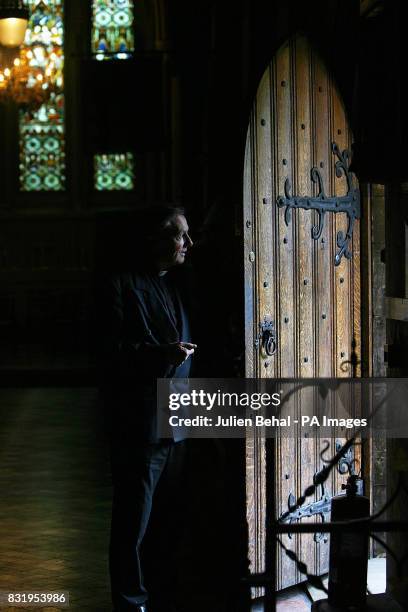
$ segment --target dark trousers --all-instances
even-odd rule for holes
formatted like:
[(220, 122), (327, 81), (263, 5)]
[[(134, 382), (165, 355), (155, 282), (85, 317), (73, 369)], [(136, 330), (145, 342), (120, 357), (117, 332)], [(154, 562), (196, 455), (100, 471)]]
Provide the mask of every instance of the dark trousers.
[[(181, 484), (175, 480), (180, 472), (180, 457), (182, 453), (183, 442), (175, 443), (171, 440), (148, 444), (134, 442), (130, 447), (121, 440), (121, 444), (112, 443), (111, 454), (113, 489), (113, 498), (110, 549), (110, 567), (112, 598), (115, 612), (134, 612), (136, 606), (147, 602), (148, 594), (144, 582), (141, 558), (141, 548), (151, 514), (155, 490), (165, 469), (171, 473), (167, 481), (167, 490), (173, 479), (175, 491)], [(172, 508), (175, 498), (168, 500), (168, 508)], [(166, 513), (161, 522), (167, 524), (169, 517)]]

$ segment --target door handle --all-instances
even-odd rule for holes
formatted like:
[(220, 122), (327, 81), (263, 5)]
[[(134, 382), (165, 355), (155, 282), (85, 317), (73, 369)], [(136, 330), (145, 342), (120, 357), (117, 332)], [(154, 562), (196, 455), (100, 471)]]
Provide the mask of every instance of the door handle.
[(277, 342), (275, 328), (273, 321), (265, 318), (263, 322), (260, 323), (261, 331), (261, 344), (263, 349), (268, 356), (271, 356), (275, 354), (277, 349)]

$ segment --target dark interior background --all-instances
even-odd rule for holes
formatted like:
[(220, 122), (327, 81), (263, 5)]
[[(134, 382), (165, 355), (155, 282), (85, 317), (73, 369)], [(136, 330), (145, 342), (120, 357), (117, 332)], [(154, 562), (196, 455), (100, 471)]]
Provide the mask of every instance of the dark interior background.
[[(89, 3), (72, 0), (65, 6), (67, 190), (59, 193), (23, 193), (18, 190), (18, 140), (16, 108), (0, 106), (0, 186), (0, 326), (4, 341), (0, 350), (0, 364), (5, 367), (57, 368), (91, 369), (89, 326), (92, 309), (94, 272), (113, 260), (128, 210), (160, 201), (177, 202), (186, 206), (197, 246), (191, 259), (200, 276), (202, 313), (198, 334), (218, 339), (222, 359), (205, 359), (205, 345), (201, 355), (203, 369), (224, 375), (242, 369), (242, 312), (241, 231), (242, 179), (245, 139), (250, 109), (259, 80), (275, 51), (286, 38), (300, 29), (309, 35), (333, 71), (345, 102), (355, 134), (354, 168), (360, 180), (391, 184), (405, 181), (408, 173), (405, 154), (408, 136), (404, 85), (406, 8), (403, 2), (314, 1), (310, 3), (214, 0), (137, 2), (135, 21), (136, 51), (131, 61), (97, 62), (90, 57), (89, 33), (90, 25)], [(93, 188), (93, 154), (100, 152), (133, 151), (135, 158), (135, 189), (131, 192), (96, 192)]]
[[(18, 137), (16, 108), (0, 105), (0, 373), (2, 384), (93, 385), (95, 380), (92, 326), (95, 277), (116, 259), (130, 210), (159, 202), (177, 202), (186, 207), (195, 247), (189, 264), (196, 280), (196, 301), (199, 306), (195, 332), (200, 349), (196, 362), (195, 376), (233, 376), (243, 374), (243, 288), (241, 219), (244, 148), (250, 110), (260, 78), (272, 57), (287, 37), (300, 30), (308, 34), (331, 68), (343, 96), (355, 136), (353, 168), (361, 182), (386, 184), (387, 238), (384, 255), (389, 273), (387, 291), (395, 297), (405, 297), (405, 226), (408, 200), (403, 186), (408, 180), (407, 147), (408, 143), (407, 96), (405, 88), (407, 6), (405, 0), (313, 0), (299, 4), (293, 0), (141, 0), (136, 3), (135, 28), (136, 51), (131, 62), (95, 62), (90, 56), (90, 5), (82, 0), (68, 0), (65, 7), (67, 190), (59, 193), (23, 193), (18, 191)], [(135, 188), (133, 192), (96, 192), (93, 188), (93, 154), (100, 152), (133, 151), (135, 159)], [(234, 530), (244, 530), (242, 472), (229, 469), (229, 512), (223, 510), (225, 519), (235, 512)], [(401, 323), (396, 333), (402, 348), (399, 375), (406, 375), (406, 324)], [(242, 454), (232, 446), (226, 452), (230, 462), (242, 462)], [(224, 547), (232, 557), (237, 548)]]

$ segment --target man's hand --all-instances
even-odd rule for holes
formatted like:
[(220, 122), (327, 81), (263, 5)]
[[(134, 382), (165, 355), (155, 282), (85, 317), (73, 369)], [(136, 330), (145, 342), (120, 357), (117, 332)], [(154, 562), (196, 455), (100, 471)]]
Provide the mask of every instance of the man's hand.
[(195, 349), (198, 345), (186, 342), (178, 342), (165, 345), (166, 352), (166, 356), (168, 360), (171, 365), (179, 366), (193, 354)]

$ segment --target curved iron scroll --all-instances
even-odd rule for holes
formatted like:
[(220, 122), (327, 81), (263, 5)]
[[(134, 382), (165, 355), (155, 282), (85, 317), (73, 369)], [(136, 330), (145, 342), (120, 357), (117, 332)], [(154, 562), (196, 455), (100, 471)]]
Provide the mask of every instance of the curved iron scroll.
[[(340, 459), (338, 463), (337, 468), (338, 472), (343, 475), (347, 474), (352, 475), (356, 475), (356, 467), (358, 463), (358, 460), (354, 458), (353, 447), (350, 447), (344, 455)], [(336, 440), (335, 445), (336, 453), (340, 451), (342, 447), (342, 443), (340, 440)]]
[(335, 165), (336, 175), (339, 179), (344, 173), (348, 190), (346, 196), (326, 196), (322, 177), (317, 167), (311, 168), (311, 180), (318, 185), (318, 196), (291, 196), (291, 184), (289, 178), (285, 178), (284, 189), (285, 195), (277, 197), (277, 207), (286, 207), (284, 216), (287, 227), (291, 219), (291, 210), (298, 208), (317, 211), (319, 217), (317, 225), (312, 226), (311, 235), (314, 240), (319, 240), (323, 230), (326, 212), (341, 213), (346, 213), (348, 218), (348, 225), (346, 233), (338, 231), (336, 239), (338, 250), (335, 256), (334, 265), (339, 266), (343, 255), (349, 260), (352, 255), (349, 247), (352, 237), (355, 219), (361, 217), (359, 190), (353, 186), (352, 174), (349, 170), (350, 160), (350, 153), (347, 149), (342, 152), (334, 141), (331, 148), (334, 155), (338, 158)]

